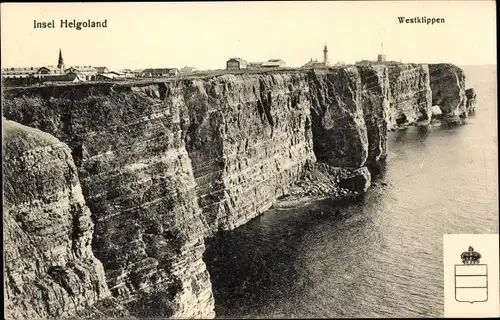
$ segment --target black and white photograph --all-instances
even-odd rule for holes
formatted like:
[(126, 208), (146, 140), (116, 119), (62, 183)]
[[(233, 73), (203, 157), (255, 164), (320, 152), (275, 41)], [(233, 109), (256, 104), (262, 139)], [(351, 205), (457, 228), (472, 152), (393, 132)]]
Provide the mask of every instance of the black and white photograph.
[(495, 1), (250, 1), (1, 3), (1, 64), (4, 320), (84, 319), (220, 319), (500, 317), (496, 9)]

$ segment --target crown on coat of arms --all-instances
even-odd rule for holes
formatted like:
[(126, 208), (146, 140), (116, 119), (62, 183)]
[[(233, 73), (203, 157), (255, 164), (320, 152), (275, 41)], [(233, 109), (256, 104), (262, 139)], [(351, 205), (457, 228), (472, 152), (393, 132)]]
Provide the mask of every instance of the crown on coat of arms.
[(474, 250), (472, 246), (469, 246), (468, 251), (463, 252), (461, 255), (461, 257), (463, 264), (469, 265), (472, 264), (479, 264), (481, 256), (480, 253), (479, 253), (475, 251)]

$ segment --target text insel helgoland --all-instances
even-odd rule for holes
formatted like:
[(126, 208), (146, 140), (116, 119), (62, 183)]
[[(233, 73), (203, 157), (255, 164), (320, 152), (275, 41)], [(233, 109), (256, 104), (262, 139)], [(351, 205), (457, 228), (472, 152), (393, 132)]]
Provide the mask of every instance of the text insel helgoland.
[[(107, 19), (100, 21), (96, 21), (89, 19), (86, 21), (78, 21), (75, 19), (71, 20), (65, 19), (61, 19), (60, 22), (59, 27), (62, 28), (79, 30), (93, 28), (107, 28)], [(34, 20), (33, 25), (34, 29), (52, 29), (57, 27), (55, 20), (46, 21), (42, 21)]]

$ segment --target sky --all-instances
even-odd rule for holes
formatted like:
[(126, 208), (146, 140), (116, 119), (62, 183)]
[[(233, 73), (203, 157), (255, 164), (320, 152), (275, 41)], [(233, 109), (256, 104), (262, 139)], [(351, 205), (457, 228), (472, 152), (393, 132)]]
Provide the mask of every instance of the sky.
[[(246, 2), (86, 3), (1, 3), (1, 55), (2, 67), (57, 65), (58, 52), (61, 47), (66, 66), (79, 65), (106, 66), (110, 69), (160, 67), (168, 68), (190, 66), (202, 69), (224, 69), (226, 60), (231, 57), (240, 57), (250, 62), (281, 58), (291, 67), (301, 66), (312, 58), (322, 59), (323, 45), (328, 44), (330, 62), (352, 63), (364, 59), (375, 59), (382, 49), (388, 60), (422, 63), (448, 62), (460, 65), (477, 64), (496, 64), (496, 10), (494, 1), (342, 1)], [(107, 28), (78, 30), (60, 28), (60, 19), (83, 21), (91, 20), (100, 21), (107, 20)], [(399, 24), (398, 17), (422, 16), (446, 19), (444, 24)], [(33, 20), (42, 21), (55, 20), (56, 29), (33, 29)]]

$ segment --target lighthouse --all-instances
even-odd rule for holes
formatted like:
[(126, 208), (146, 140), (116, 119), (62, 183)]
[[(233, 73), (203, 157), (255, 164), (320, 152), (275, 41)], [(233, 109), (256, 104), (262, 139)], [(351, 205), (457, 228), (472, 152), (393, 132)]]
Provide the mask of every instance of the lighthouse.
[(326, 66), (328, 63), (328, 49), (326, 44), (325, 44), (323, 52), (324, 54), (323, 58), (323, 62)]

